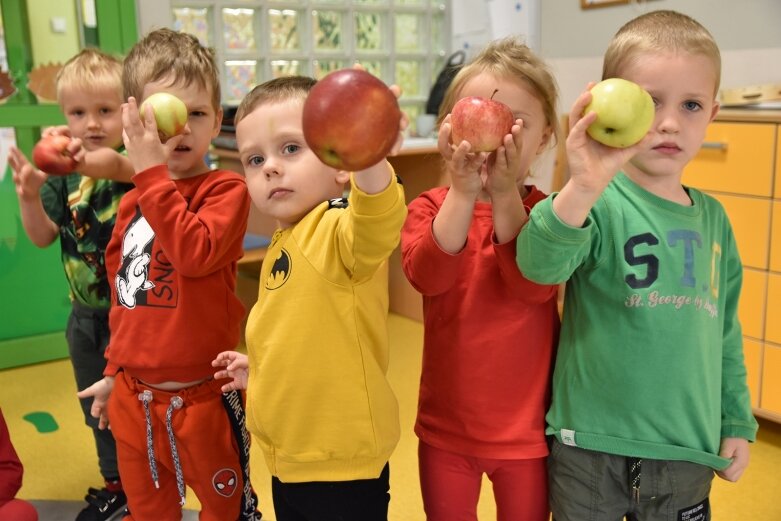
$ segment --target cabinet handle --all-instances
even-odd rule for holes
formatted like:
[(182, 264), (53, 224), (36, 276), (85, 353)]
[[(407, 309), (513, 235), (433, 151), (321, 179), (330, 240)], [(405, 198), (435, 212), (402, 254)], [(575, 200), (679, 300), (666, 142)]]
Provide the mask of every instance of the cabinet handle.
[(708, 141), (702, 143), (701, 148), (702, 149), (715, 150), (719, 150), (726, 151), (729, 145), (725, 142), (706, 142)]

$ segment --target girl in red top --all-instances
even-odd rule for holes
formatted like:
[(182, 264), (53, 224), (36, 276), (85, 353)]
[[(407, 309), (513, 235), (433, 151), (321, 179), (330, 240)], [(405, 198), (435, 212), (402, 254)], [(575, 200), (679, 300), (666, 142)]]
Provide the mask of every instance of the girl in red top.
[[(548, 520), (545, 423), (544, 416), (548, 405), (550, 373), (559, 324), (556, 301), (557, 287), (539, 285), (526, 280), (515, 262), (517, 236), (532, 206), (547, 196), (533, 186), (524, 184), (534, 160), (555, 140), (557, 91), (554, 79), (540, 59), (515, 38), (494, 41), (455, 77), (440, 108), (439, 146), (451, 184), (425, 192), (410, 203), (408, 217), (402, 233), (402, 263), (406, 276), (423, 297), (425, 334), (418, 414), (415, 430), (419, 438), (419, 468), (424, 506), (428, 520), (477, 520), (476, 511), (483, 472), (492, 480), (499, 520)], [(517, 121), (507, 136), (494, 153), (472, 153), (470, 142), (451, 143), (450, 112), (458, 99), (469, 96), (492, 98), (509, 106)]]

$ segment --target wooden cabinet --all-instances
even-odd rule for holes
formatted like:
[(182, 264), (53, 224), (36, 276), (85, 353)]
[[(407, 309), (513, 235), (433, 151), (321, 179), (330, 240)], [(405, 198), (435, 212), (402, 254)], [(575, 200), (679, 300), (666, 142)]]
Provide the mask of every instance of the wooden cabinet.
[(744, 269), (743, 287), (738, 309), (744, 337), (744, 351), (748, 382), (755, 414), (781, 422), (781, 111), (723, 110), (709, 127), (702, 149), (684, 172), (683, 183), (707, 192), (722, 203), (731, 221)]

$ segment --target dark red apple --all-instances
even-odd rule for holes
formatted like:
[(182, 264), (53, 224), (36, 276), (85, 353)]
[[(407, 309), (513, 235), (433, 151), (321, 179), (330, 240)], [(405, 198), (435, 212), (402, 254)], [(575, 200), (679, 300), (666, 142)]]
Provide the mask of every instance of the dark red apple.
[(77, 163), (68, 152), (67, 148), (71, 140), (69, 137), (61, 135), (52, 135), (44, 137), (36, 143), (33, 149), (32, 158), (35, 165), (41, 170), (52, 175), (67, 175), (75, 170)]
[(362, 170), (378, 163), (390, 152), (398, 136), (401, 114), (396, 97), (382, 81), (365, 71), (356, 69), (342, 69), (329, 74), (317, 82), (311, 90), (303, 107), (303, 131), (305, 140), (314, 153), (326, 164), (335, 168), (352, 171)]
[(511, 132), (515, 119), (511, 110), (506, 104), (495, 100), (474, 96), (460, 98), (451, 111), (452, 142), (457, 145), (465, 140), (470, 143), (473, 152), (492, 152), (502, 145), (504, 136)]

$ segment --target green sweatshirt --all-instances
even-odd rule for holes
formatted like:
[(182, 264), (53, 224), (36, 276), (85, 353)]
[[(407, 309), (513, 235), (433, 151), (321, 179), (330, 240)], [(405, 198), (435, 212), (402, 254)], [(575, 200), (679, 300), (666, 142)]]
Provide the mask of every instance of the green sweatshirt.
[(753, 441), (758, 427), (751, 411), (737, 310), (743, 271), (730, 224), (720, 203), (695, 189), (687, 189), (693, 206), (683, 206), (655, 196), (619, 173), (606, 189), (581, 229), (563, 224), (552, 210), (552, 197), (536, 205), (517, 242), (517, 264), (528, 279), (547, 284), (567, 281), (562, 328), (554, 374), (552, 403), (546, 417), (548, 429), (562, 443), (612, 454), (655, 459), (685, 460), (724, 470), (730, 461), (718, 456), (721, 437), (739, 437)]

